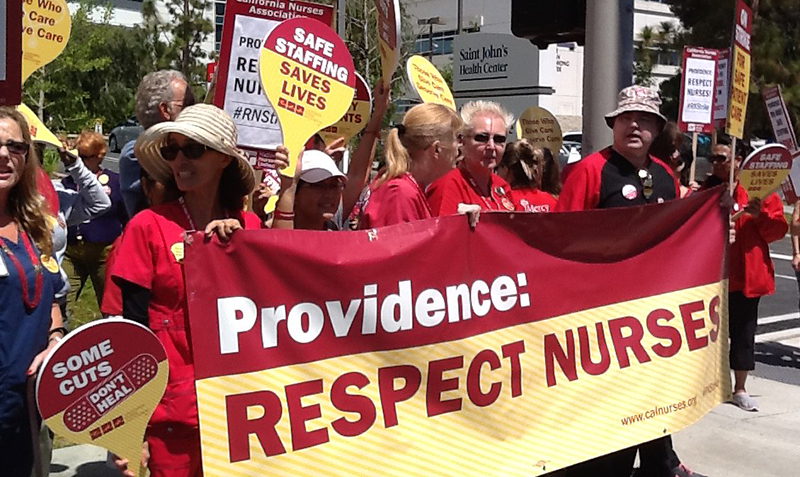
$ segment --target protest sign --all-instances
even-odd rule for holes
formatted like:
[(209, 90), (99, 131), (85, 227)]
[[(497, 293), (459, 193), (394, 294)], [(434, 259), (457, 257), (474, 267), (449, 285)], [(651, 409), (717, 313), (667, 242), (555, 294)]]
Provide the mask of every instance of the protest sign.
[[(558, 214), (481, 214), (480, 224), (472, 231), (462, 216), (443, 217), (341, 235), (308, 231), (239, 231), (227, 245), (195, 239), (187, 248), (185, 267), (191, 336), (193, 344), (204, 472), (208, 476), (380, 475), (386, 476), (435, 475), (532, 477), (671, 433), (690, 425), (730, 395), (727, 340), (727, 292), (725, 276), (727, 217), (719, 209), (722, 188), (694, 193), (683, 200), (642, 207)], [(208, 274), (208, 263), (215, 263), (215, 273)]]
[(345, 44), (332, 29), (319, 21), (307, 18), (296, 18), (281, 23), (265, 38), (259, 57), (259, 70), (264, 92), (275, 110), (283, 130), (292, 132), (283, 136), (283, 142), (289, 152), (289, 167), (279, 172), (288, 176), (293, 176), (298, 157), (308, 139), (322, 129), (335, 123), (345, 114), (352, 103), (356, 81), (352, 58)]
[(428, 103), (442, 104), (456, 111), (455, 101), (449, 87), (436, 67), (423, 57), (418, 55), (414, 55), (409, 58), (407, 62), (407, 72), (409, 80), (411, 84), (423, 102)]
[(21, 102), (21, 70), (22, 18), (22, 0), (6, 0), (0, 4), (0, 39), (4, 40), (0, 44), (0, 105), (15, 105)]
[(714, 103), (714, 127), (720, 129), (724, 129), (727, 121), (729, 92), (730, 68), (730, 49), (718, 50), (716, 92)]
[[(34, 142), (38, 142), (58, 148), (64, 147), (62, 143), (42, 122), (31, 109), (24, 104), (19, 104), (16, 108), (24, 117), (26, 119), (31, 137)], [(78, 154), (77, 150), (68, 151), (78, 158)]]
[(364, 129), (369, 121), (372, 111), (372, 94), (367, 83), (361, 75), (355, 72), (356, 82), (355, 93), (350, 107), (343, 117), (335, 124), (320, 131), (319, 133), (325, 143), (329, 145), (332, 142), (340, 138), (344, 138), (346, 142)]
[(129, 469), (141, 476), (147, 470), (139, 466), (144, 430), (164, 392), (169, 372), (166, 353), (158, 338), (148, 328), (129, 320), (101, 320), (84, 325), (71, 333), (59, 343), (43, 364), (36, 383), (36, 393), (38, 409), (46, 425), (56, 434), (74, 443), (89, 443), (105, 448), (129, 461)]
[(267, 168), (267, 160), (274, 158), (274, 150), (282, 141), (282, 130), (274, 110), (263, 93), (259, 76), (258, 63), (260, 49), (265, 36), (282, 21), (298, 17), (314, 18), (330, 26), (333, 21), (333, 6), (293, 0), (272, 1), (255, 3), (245, 0), (228, 0), (226, 4), (215, 93), (213, 103), (230, 114), (237, 127), (239, 147), (248, 153), (255, 168)]
[(65, 0), (23, 0), (22, 59), (22, 84), (35, 71), (54, 60), (65, 48), (69, 39), (71, 28), (71, 21), (70, 12)]
[(385, 86), (389, 87), (391, 83), (392, 77), (398, 66), (400, 57), (401, 37), (400, 29), (401, 23), (399, 0), (374, 0), (377, 9), (378, 25), (378, 40), (382, 74), (382, 78)]
[(532, 106), (524, 111), (517, 121), (516, 128), (516, 133), (518, 138), (528, 140), (535, 148), (548, 148), (554, 156), (558, 156), (562, 142), (562, 134), (559, 122), (548, 110), (537, 106)]
[(743, 136), (750, 81), (752, 10), (741, 0), (737, 0), (735, 10), (731, 72), (730, 94), (726, 129), (726, 133), (741, 140)]
[(680, 131), (698, 133), (709, 133), (713, 130), (714, 104), (716, 93), (716, 89), (718, 50), (686, 46), (683, 51), (683, 79), (680, 97), (680, 112), (678, 124)]
[(751, 153), (740, 166), (739, 177), (739, 183), (745, 190), (750, 198), (764, 198), (779, 189), (781, 184), (788, 176), (792, 165), (792, 154), (785, 146), (778, 144), (769, 144), (758, 149)]
[(788, 149), (793, 152), (797, 150), (797, 143), (790, 117), (781, 93), (780, 86), (773, 86), (762, 89), (762, 95), (766, 110), (776, 142), (782, 144)]

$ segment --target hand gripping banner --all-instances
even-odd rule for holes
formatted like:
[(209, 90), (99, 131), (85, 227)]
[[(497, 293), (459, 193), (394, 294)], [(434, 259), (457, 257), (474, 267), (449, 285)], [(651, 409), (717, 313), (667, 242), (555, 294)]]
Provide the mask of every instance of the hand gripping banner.
[(206, 476), (382, 475), (389, 476), (535, 476), (668, 434), (690, 425), (731, 394), (727, 361), (727, 283), (723, 276), (728, 214), (719, 205), (722, 188), (667, 203), (636, 208), (552, 214), (485, 213), (474, 231), (463, 216), (445, 217), (359, 232), (239, 231), (227, 245), (195, 239), (187, 248), (185, 267), (196, 374), (204, 472)]

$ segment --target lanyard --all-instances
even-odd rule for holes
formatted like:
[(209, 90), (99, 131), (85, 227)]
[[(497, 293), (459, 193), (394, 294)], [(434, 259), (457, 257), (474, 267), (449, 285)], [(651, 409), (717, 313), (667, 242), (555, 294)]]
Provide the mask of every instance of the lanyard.
[[(426, 198), (425, 194), (423, 190), (412, 174), (407, 172), (406, 175), (410, 180), (417, 188), (423, 198)], [(427, 199), (426, 199), (422, 201), (425, 205), (430, 215), (433, 215), (429, 205), (427, 201)]]
[(186, 217), (190, 226), (190, 230), (194, 231), (197, 230), (194, 222), (190, 214), (186, 205), (183, 197), (179, 197), (179, 202)]
[(481, 199), (488, 210), (501, 210), (499, 205), (492, 194), (491, 183), (490, 179), (489, 192), (489, 197), (492, 202), (490, 203), (485, 196), (482, 195), (479, 190), (476, 182), (467, 169), (462, 168), (463, 173), (465, 174), (468, 182), (475, 192)]
[(7, 256), (14, 266), (20, 279), (23, 302), (27, 310), (32, 310), (37, 307), (41, 299), (43, 283), (43, 276), (40, 263), (36, 256), (27, 233), (19, 233), (20, 240), (22, 241), (34, 270), (35, 281), (33, 298), (29, 298), (28, 281), (24, 269), (22, 265), (15, 255), (7, 245), (4, 239), (0, 239), (0, 248)]

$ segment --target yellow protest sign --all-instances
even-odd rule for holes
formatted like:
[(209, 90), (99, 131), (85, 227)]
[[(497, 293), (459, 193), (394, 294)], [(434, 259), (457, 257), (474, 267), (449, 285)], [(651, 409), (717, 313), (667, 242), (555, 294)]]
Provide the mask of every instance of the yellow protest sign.
[(290, 165), (280, 173), (289, 176), (294, 175), (298, 157), (308, 139), (320, 130), (335, 123), (346, 113), (352, 102), (356, 82), (352, 58), (345, 44), (331, 28), (319, 21), (307, 18), (295, 18), (281, 23), (268, 34), (259, 55), (259, 73), (264, 92), (275, 110), (283, 132), (283, 142), (289, 151)]
[(758, 149), (749, 155), (740, 168), (739, 177), (740, 184), (745, 190), (750, 198), (764, 198), (777, 190), (789, 174), (792, 166), (792, 154), (784, 145), (776, 144), (769, 144)]
[(407, 64), (407, 73), (411, 83), (423, 102), (430, 103), (441, 104), (450, 108), (456, 110), (455, 102), (449, 87), (442, 76), (433, 64), (423, 57), (418, 55), (414, 55), (409, 58)]
[(146, 470), (140, 466), (142, 438), (149, 419), (164, 394), (169, 372), (166, 353), (158, 338), (147, 328), (135, 322), (124, 320), (102, 320), (87, 324), (69, 334), (51, 353), (43, 365), (36, 383), (36, 399), (42, 419), (54, 433), (74, 443), (89, 443), (105, 448), (129, 461), (129, 468), (136, 475), (143, 476)]
[(25, 118), (28, 124), (29, 130), (31, 137), (34, 142), (41, 142), (58, 148), (63, 147), (61, 142), (42, 122), (30, 108), (23, 104), (19, 104), (16, 108)]
[(381, 61), (382, 73), (382, 78), (385, 86), (389, 86), (393, 75), (396, 70), (399, 63), (400, 53), (400, 29), (401, 25), (399, 0), (374, 0), (377, 9), (378, 17), (378, 33), (379, 53)]
[(356, 80), (356, 89), (351, 106), (345, 114), (337, 123), (322, 130), (319, 133), (325, 143), (329, 144), (340, 138), (344, 138), (345, 143), (354, 136), (364, 129), (369, 121), (372, 110), (372, 96), (368, 85), (362, 76), (355, 72)]
[(516, 133), (518, 138), (528, 140), (535, 148), (548, 148), (554, 155), (558, 155), (562, 142), (562, 132), (558, 120), (546, 109), (536, 106), (532, 106), (524, 111), (518, 120), (516, 126)]
[(752, 11), (743, 1), (737, 0), (735, 14), (733, 52), (731, 60), (731, 84), (726, 133), (739, 139), (743, 137), (750, 81)]
[(71, 28), (71, 20), (70, 13), (65, 0), (23, 0), (22, 59), (22, 84), (36, 70), (54, 60), (65, 48), (69, 39)]

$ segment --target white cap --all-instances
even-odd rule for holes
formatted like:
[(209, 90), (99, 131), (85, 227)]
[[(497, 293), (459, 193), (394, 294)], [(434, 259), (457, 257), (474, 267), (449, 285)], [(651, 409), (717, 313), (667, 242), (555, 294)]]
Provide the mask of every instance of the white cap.
[(325, 153), (321, 151), (313, 149), (309, 149), (304, 151), (302, 155), (302, 171), (300, 176), (300, 180), (310, 183), (317, 183), (332, 177), (340, 177), (343, 181), (347, 180), (346, 176), (339, 170), (331, 157)]

